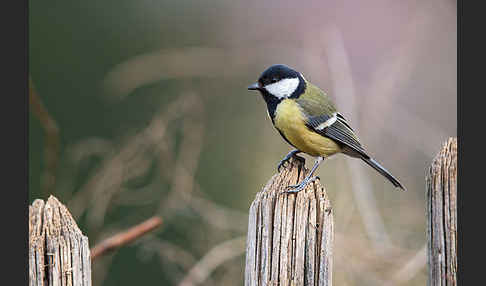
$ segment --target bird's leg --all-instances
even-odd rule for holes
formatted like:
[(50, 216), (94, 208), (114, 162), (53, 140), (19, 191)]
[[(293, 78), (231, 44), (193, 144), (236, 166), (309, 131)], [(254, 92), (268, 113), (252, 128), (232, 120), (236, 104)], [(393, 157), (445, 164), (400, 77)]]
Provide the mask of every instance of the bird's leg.
[(286, 188), (290, 189), (285, 192), (289, 193), (296, 193), (304, 189), (307, 184), (312, 182), (316, 180), (318, 177), (316, 176), (312, 177), (313, 174), (324, 159), (324, 158), (320, 156), (316, 159), (315, 163), (310, 172), (303, 180), (300, 184), (296, 185), (290, 185)]
[[(279, 163), (277, 167), (277, 171), (280, 172), (280, 168), (284, 166), (290, 159), (292, 157), (301, 152), (300, 150), (294, 149), (288, 153)], [(298, 158), (300, 158), (299, 156)]]

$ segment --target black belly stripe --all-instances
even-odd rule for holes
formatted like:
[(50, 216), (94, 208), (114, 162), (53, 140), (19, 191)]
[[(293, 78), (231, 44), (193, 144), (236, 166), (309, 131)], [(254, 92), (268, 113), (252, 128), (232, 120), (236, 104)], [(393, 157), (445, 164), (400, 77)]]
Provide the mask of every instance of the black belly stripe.
[(265, 90), (261, 92), (263, 97), (267, 105), (268, 113), (269, 114), (272, 121), (274, 124), (275, 112), (278, 105), (282, 100), (271, 95)]

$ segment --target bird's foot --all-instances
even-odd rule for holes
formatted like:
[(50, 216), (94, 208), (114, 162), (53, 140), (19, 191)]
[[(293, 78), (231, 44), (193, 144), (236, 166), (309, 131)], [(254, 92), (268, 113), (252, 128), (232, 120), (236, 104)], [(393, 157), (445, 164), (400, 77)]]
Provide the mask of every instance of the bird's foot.
[(301, 157), (296, 155), (297, 154), (301, 152), (297, 150), (293, 150), (287, 154), (279, 163), (277, 167), (277, 171), (280, 172), (280, 170), (282, 167), (286, 167), (287, 164), (292, 157), (302, 162), (305, 162), (305, 159)]
[(313, 177), (304, 179), (300, 184), (295, 185), (291, 185), (287, 186), (287, 190), (284, 192), (289, 193), (297, 193), (304, 189), (307, 185), (308, 183), (312, 183), (313, 182), (317, 179), (321, 179), (317, 176), (315, 176)]

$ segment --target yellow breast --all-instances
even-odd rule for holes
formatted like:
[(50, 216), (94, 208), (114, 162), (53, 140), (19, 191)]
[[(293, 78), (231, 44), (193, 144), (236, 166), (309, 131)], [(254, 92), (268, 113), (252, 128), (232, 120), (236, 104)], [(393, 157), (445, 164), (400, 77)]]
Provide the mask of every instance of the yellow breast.
[(289, 141), (299, 150), (313, 156), (321, 156), (326, 157), (339, 152), (341, 151), (341, 147), (332, 140), (310, 130), (308, 128), (305, 124), (304, 116), (298, 104), (293, 99), (285, 99), (276, 107), (274, 123), (276, 128), (280, 130)]

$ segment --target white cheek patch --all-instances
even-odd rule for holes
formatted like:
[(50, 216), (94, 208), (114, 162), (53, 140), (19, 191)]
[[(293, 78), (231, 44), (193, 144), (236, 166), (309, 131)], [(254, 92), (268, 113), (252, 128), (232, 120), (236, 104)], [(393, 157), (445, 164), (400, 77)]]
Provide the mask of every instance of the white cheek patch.
[(275, 83), (270, 84), (266, 86), (265, 87), (265, 88), (268, 92), (276, 97), (281, 98), (289, 97), (297, 88), (299, 84), (299, 78), (286, 78), (288, 79), (283, 79)]

